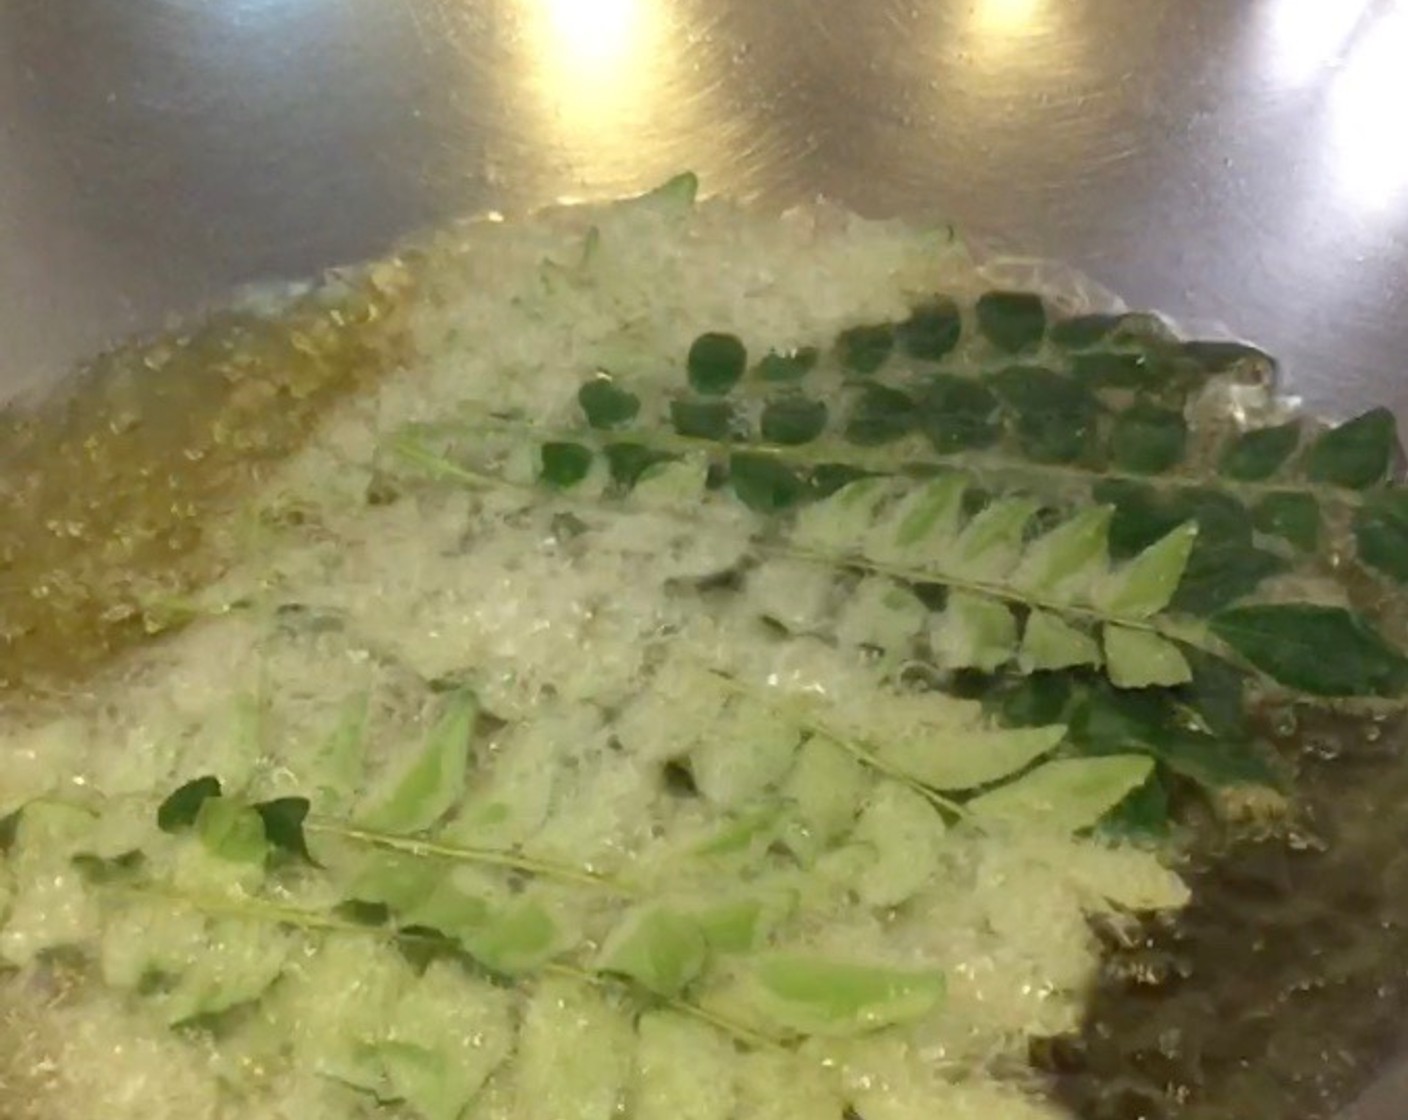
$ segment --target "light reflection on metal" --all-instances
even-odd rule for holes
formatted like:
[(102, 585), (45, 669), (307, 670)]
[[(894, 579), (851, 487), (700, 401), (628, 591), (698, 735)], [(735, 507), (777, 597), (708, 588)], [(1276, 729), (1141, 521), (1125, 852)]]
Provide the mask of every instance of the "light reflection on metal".
[(1328, 102), (1330, 141), (1334, 149), (1334, 173), (1341, 190), (1360, 208), (1378, 208), (1390, 205), (1408, 207), (1408, 146), (1403, 143), (1402, 117), (1404, 105), (1408, 105), (1408, 3), (1399, 3), (1355, 38), (1329, 88)]
[(1045, 0), (977, 0), (973, 9), (972, 29), (979, 37), (1020, 37), (1030, 33), (1037, 27), (1047, 5)]
[(661, 21), (658, 0), (526, 0), (527, 46), (532, 55), (533, 83), (556, 140), (570, 143), (641, 123), (658, 97)]
[(1274, 0), (1267, 9), (1267, 51), (1271, 76), (1280, 85), (1299, 86), (1325, 74), (1340, 58), (1368, 17), (1373, 0)]

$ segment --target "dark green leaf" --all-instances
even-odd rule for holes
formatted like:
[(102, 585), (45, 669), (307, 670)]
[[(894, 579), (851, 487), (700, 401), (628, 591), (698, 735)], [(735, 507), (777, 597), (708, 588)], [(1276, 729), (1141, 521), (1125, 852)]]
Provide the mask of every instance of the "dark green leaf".
[(1304, 464), (1306, 474), (1312, 481), (1353, 489), (1363, 489), (1383, 480), (1388, 474), (1398, 443), (1395, 417), (1389, 409), (1380, 407), (1372, 410), (1322, 434), (1306, 452)]
[(541, 447), (541, 479), (545, 484), (558, 489), (567, 489), (580, 483), (590, 472), (593, 456), (589, 448), (577, 443), (555, 441), (546, 443)]
[(949, 354), (960, 340), (962, 329), (961, 313), (956, 303), (947, 297), (938, 297), (914, 308), (909, 318), (899, 325), (896, 332), (901, 349), (910, 357), (927, 361), (939, 361)]
[(1039, 346), (1045, 334), (1047, 318), (1044, 302), (1038, 294), (1030, 292), (1002, 291), (991, 291), (982, 295), (977, 302), (976, 311), (979, 330), (995, 347), (1007, 353), (1016, 353)]
[(579, 389), (578, 400), (589, 425), (594, 428), (607, 429), (627, 424), (639, 414), (640, 401), (637, 396), (618, 387), (609, 377), (601, 376), (586, 383)]
[(257, 804), (253, 807), (263, 822), (266, 837), (273, 848), (314, 866), (318, 866), (308, 848), (304, 830), (304, 824), (311, 807), (308, 799), (301, 797), (285, 797)]
[(1408, 661), (1360, 616), (1342, 608), (1297, 604), (1248, 605), (1222, 611), (1211, 619), (1211, 632), (1245, 660), (1283, 686), (1316, 696), (1389, 696), (1399, 693), (1408, 677)]
[(888, 360), (894, 347), (895, 335), (894, 328), (889, 324), (859, 326), (847, 329), (838, 336), (837, 351), (840, 362), (848, 370), (863, 375), (873, 374)]
[(731, 457), (729, 470), (730, 480), (735, 494), (749, 508), (762, 513), (776, 513), (796, 505), (808, 495), (808, 485), (796, 471), (773, 456), (751, 453), (738, 453)]
[(1181, 461), (1186, 449), (1188, 430), (1183, 413), (1146, 402), (1137, 402), (1117, 415), (1110, 436), (1110, 452), (1114, 465), (1121, 470), (1146, 474), (1161, 474)]
[(18, 829), (22, 810), (17, 810), (0, 818), (0, 854), (8, 854), (15, 844), (18, 834)]
[(670, 410), (672, 424), (676, 433), (685, 437), (725, 442), (732, 433), (734, 414), (733, 406), (726, 401), (703, 400), (676, 400), (671, 402)]
[(1004, 726), (1016, 728), (1049, 726), (1063, 721), (1073, 694), (1073, 682), (1070, 674), (1063, 672), (1038, 672), (1005, 681), (984, 700), (985, 705)]
[(1100, 351), (1075, 356), (1072, 361), (1072, 374), (1079, 381), (1093, 388), (1142, 388), (1152, 386), (1157, 380), (1157, 372), (1149, 357), (1142, 353), (1110, 352)]
[(627, 490), (634, 486), (644, 472), (654, 465), (672, 460), (675, 456), (635, 443), (622, 442), (610, 444), (604, 449), (613, 481)]
[(804, 347), (782, 353), (771, 351), (757, 364), (755, 375), (762, 380), (774, 382), (788, 382), (802, 379), (816, 366), (820, 354), (815, 347)]
[(1267, 495), (1258, 502), (1254, 510), (1254, 522), (1258, 531), (1283, 538), (1302, 551), (1313, 552), (1317, 548), (1320, 528), (1320, 512), (1318, 503), (1313, 494), (1297, 491), (1282, 491)]
[(222, 788), (220, 781), (215, 776), (204, 776), (184, 784), (165, 799), (157, 810), (157, 824), (161, 831), (173, 834), (193, 826), (202, 806), (208, 799), (221, 796)]
[(747, 353), (742, 341), (732, 334), (710, 332), (699, 336), (691, 346), (687, 359), (688, 384), (698, 393), (708, 396), (722, 396), (728, 394), (742, 377), (747, 365)]
[(915, 402), (909, 395), (897, 389), (877, 384), (868, 384), (863, 388), (850, 413), (845, 431), (846, 440), (861, 446), (878, 446), (901, 438), (913, 431), (917, 418)]
[(964, 450), (986, 448), (996, 442), (1001, 433), (1000, 402), (988, 387), (974, 378), (948, 374), (940, 374), (924, 380), (917, 392), (918, 421), (921, 430), (940, 454), (948, 454)]
[(1092, 313), (1062, 319), (1051, 325), (1050, 339), (1058, 345), (1071, 350), (1089, 349), (1101, 343), (1113, 333), (1123, 318), (1121, 314), (1107, 313)]
[(1356, 513), (1354, 527), (1360, 561), (1401, 583), (1408, 583), (1408, 490), (1392, 489), (1371, 494)]
[(1167, 789), (1156, 772), (1142, 787), (1133, 792), (1100, 820), (1095, 829), (1097, 834), (1111, 840), (1141, 843), (1161, 841), (1168, 836), (1170, 825), (1170, 808)]
[(1172, 605), (1175, 610), (1199, 616), (1210, 614), (1250, 594), (1266, 579), (1285, 571), (1289, 565), (1284, 558), (1250, 544), (1211, 541), (1199, 536)]
[(791, 395), (769, 400), (763, 411), (761, 419), (761, 434), (765, 441), (785, 445), (801, 445), (811, 442), (820, 436), (825, 429), (829, 418), (828, 407), (824, 402), (797, 395)]
[(1176, 697), (1199, 717), (1213, 735), (1228, 741), (1245, 738), (1247, 731), (1247, 712), (1244, 700), (1245, 676), (1241, 670), (1226, 660), (1192, 647), (1185, 649), (1185, 656), (1193, 672), (1192, 681), (1176, 690)]
[(1210, 790), (1245, 784), (1276, 785), (1276, 775), (1254, 743), (1244, 735), (1226, 736), (1201, 733), (1187, 727), (1176, 704), (1162, 691), (1125, 692), (1102, 683), (1093, 686), (1085, 704), (1072, 719), (1069, 734), (1083, 753), (1121, 753), (1136, 750), (1146, 753), (1174, 773)]
[(1288, 460), (1300, 441), (1300, 423), (1294, 420), (1277, 426), (1248, 430), (1232, 440), (1221, 459), (1219, 470), (1226, 477), (1239, 481), (1256, 482), (1268, 479)]
[(1096, 427), (1099, 404), (1088, 388), (1073, 379), (1043, 368), (1015, 366), (991, 376), (990, 384), (1015, 416), (1017, 437), (1028, 457), (1040, 463), (1066, 463), (1079, 459), (1088, 448)]

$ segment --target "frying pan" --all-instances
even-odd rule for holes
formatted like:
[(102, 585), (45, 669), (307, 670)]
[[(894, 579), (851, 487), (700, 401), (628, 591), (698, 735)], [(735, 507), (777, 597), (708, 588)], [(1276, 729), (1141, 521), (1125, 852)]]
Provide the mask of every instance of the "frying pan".
[[(1408, 4), (1394, 0), (464, 0), (0, 0), (0, 398), (45, 388), (116, 339), (153, 332), (262, 281), (310, 277), (331, 265), (373, 257), (410, 232), (468, 212), (525, 213), (553, 200), (633, 194), (689, 167), (710, 193), (738, 195), (775, 209), (823, 195), (866, 215), (951, 220), (966, 237), (1000, 251), (1065, 262), (1139, 306), (1160, 309), (1189, 329), (1249, 338), (1282, 360), (1282, 386), (1316, 410), (1343, 416), (1383, 403), (1408, 416), (1408, 157), (1400, 118), (1408, 97)], [(1303, 1107), (1328, 1116), (1389, 1069), (1350, 1114), (1357, 1120), (1398, 1118), (1408, 1079), (1391, 1068), (1392, 1040), (1380, 1029), (1372, 1050), (1334, 1057), (1349, 1072)], [(1384, 970), (1405, 946), (1384, 944)], [(1275, 1070), (1268, 1052), (1244, 1059)]]

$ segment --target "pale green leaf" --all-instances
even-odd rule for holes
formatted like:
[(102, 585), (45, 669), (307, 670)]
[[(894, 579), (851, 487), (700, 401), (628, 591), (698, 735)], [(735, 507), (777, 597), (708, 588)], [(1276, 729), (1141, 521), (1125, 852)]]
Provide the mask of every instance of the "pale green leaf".
[(1101, 658), (1100, 650), (1095, 638), (1050, 612), (1033, 609), (1027, 620), (1018, 660), (1023, 673), (1058, 670), (1084, 665), (1099, 665)]
[(958, 533), (963, 497), (970, 483), (967, 477), (956, 472), (942, 475), (910, 488), (876, 526), (864, 551), (879, 560), (898, 560), (910, 558), (916, 553), (932, 554), (933, 549), (925, 547), (937, 542), (951, 541)]
[(1011, 579), (1013, 585), (1033, 593), (1069, 601), (1075, 593), (1082, 592), (1094, 578), (1104, 574), (1108, 558), (1108, 536), (1114, 510), (1112, 506), (1102, 505), (1083, 510), (1040, 537), (1029, 545)]
[(374, 803), (365, 820), (367, 827), (393, 833), (412, 833), (429, 829), (458, 803), (464, 791), (470, 740), (479, 712), (478, 700), (467, 691), (452, 698), (446, 711), (427, 737), (418, 755), (387, 794)]
[(393, 913), (399, 915), (412, 911), (430, 897), (446, 876), (446, 868), (437, 862), (402, 853), (389, 851), (373, 851), (360, 863), (344, 893), (347, 900), (375, 906), (385, 906)]
[(491, 920), (491, 910), (489, 902), (482, 894), (466, 890), (457, 883), (452, 876), (445, 876), (435, 886), (433, 890), (416, 904), (399, 913), (399, 924), (406, 928), (416, 927), (434, 930), (455, 940), (468, 940), (484, 932), (485, 927)]
[(1125, 617), (1146, 618), (1165, 610), (1173, 598), (1184, 575), (1198, 531), (1197, 521), (1190, 521), (1175, 529), (1107, 576), (1097, 595), (1098, 603), (1111, 614)]
[(1153, 769), (1153, 760), (1146, 755), (1113, 755), (1101, 757), (1057, 760), (1043, 765), (1009, 784), (971, 800), (965, 808), (980, 822), (1003, 821), (1017, 828), (1036, 827), (1075, 832), (1092, 826), (1110, 810), (1147, 781)]
[(974, 668), (989, 672), (1013, 658), (1018, 648), (1017, 623), (1009, 608), (1000, 601), (968, 592), (955, 590), (950, 592), (945, 609), (931, 628), (930, 645), (936, 661), (947, 669)]
[(1066, 726), (1053, 725), (1043, 727), (1006, 729), (936, 729), (877, 745), (877, 753), (889, 765), (931, 788), (942, 791), (968, 790), (992, 783), (1024, 769), (1056, 747), (1066, 735)]
[(707, 942), (698, 922), (689, 916), (659, 907), (650, 907), (630, 913), (606, 940), (595, 962), (597, 971), (628, 977), (649, 990), (663, 996), (677, 996), (702, 972), (707, 958)]
[(234, 863), (258, 864), (262, 862), (269, 852), (264, 823), (256, 810), (231, 799), (217, 796), (205, 800), (200, 807), (195, 822), (196, 834), (203, 848), (213, 856)]
[(752, 969), (757, 1010), (777, 1026), (798, 1034), (837, 1037), (851, 1036), (922, 1018), (935, 1009), (945, 994), (945, 975), (937, 969), (907, 969), (851, 963), (796, 953), (777, 952), (758, 957)]
[(506, 975), (516, 975), (536, 969), (566, 948), (570, 938), (551, 913), (538, 901), (524, 896), (484, 920), (479, 926), (458, 932), (458, 939), (472, 957), (491, 971)]
[(874, 856), (857, 886), (858, 895), (867, 906), (896, 907), (918, 893), (929, 879), (938, 863), (946, 832), (943, 820), (933, 806), (922, 796), (898, 782), (877, 783), (873, 796), (861, 813), (851, 841), (870, 848)]
[(810, 856), (852, 826), (861, 802), (868, 790), (871, 778), (865, 767), (843, 748), (823, 738), (813, 738), (803, 745), (797, 754), (797, 761), (781, 792), (784, 799), (792, 803), (794, 811), (785, 833), (787, 844), (802, 857)]
[(1108, 624), (1104, 630), (1105, 655), (1110, 679), (1117, 687), (1129, 689), (1152, 687), (1169, 687), (1187, 683), (1192, 680), (1192, 670), (1178, 646), (1155, 633)]
[(1007, 576), (1022, 554), (1025, 527), (1040, 507), (1039, 501), (1025, 497), (1007, 497), (995, 501), (972, 518), (961, 532), (953, 549), (938, 557), (939, 567), (945, 573), (992, 582)]
[(893, 480), (881, 477), (867, 477), (848, 484), (828, 497), (803, 508), (797, 515), (793, 538), (797, 546), (828, 552), (849, 552), (857, 549), (874, 519), (877, 510), (894, 490)]

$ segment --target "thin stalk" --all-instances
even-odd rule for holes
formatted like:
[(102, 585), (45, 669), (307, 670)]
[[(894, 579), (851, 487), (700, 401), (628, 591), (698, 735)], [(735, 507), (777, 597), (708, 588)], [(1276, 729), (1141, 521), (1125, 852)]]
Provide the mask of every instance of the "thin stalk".
[(452, 845), (434, 841), (371, 830), (328, 818), (314, 817), (305, 822), (305, 830), (317, 834), (329, 835), (383, 849), (423, 858), (432, 858), (501, 868), (606, 890), (626, 897), (637, 893), (629, 885), (605, 875), (555, 862), (496, 850)]

